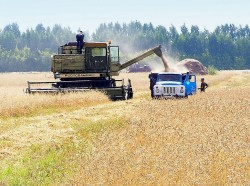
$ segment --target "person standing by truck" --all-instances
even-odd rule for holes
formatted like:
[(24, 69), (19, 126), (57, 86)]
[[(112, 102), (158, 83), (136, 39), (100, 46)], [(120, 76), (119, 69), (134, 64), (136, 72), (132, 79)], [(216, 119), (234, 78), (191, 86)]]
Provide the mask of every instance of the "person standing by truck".
[(208, 84), (205, 82), (204, 78), (201, 78), (201, 84), (200, 88), (199, 88), (201, 92), (205, 92), (205, 89), (208, 88)]
[(80, 55), (82, 52), (83, 47), (84, 43), (83, 39), (84, 41), (84, 35), (82, 31), (81, 31), (76, 35), (77, 45), (77, 50)]

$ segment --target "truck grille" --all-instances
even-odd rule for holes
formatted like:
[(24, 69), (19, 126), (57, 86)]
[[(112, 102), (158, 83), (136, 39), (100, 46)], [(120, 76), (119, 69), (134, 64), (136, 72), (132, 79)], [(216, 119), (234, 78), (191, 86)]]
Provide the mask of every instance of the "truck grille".
[(164, 87), (164, 94), (176, 94), (176, 87)]

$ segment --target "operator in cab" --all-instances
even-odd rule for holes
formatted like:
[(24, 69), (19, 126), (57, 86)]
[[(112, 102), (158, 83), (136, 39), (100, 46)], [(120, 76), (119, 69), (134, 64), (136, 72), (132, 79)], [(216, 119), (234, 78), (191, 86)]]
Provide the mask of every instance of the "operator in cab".
[(82, 52), (83, 47), (84, 43), (84, 35), (82, 31), (80, 31), (76, 36), (77, 46), (77, 50), (80, 55)]

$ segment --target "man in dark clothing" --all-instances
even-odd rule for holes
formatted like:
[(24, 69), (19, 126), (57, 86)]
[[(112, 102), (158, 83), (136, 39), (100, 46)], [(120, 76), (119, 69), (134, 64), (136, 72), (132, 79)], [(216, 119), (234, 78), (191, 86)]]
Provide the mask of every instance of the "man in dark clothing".
[(79, 34), (76, 35), (77, 45), (77, 50), (80, 55), (82, 52), (83, 47), (84, 43), (83, 39), (84, 41), (84, 35), (82, 31), (80, 31)]
[(201, 87), (199, 88), (201, 92), (205, 92), (205, 90), (208, 86), (207, 82), (206, 84), (203, 77), (202, 79), (201, 77)]

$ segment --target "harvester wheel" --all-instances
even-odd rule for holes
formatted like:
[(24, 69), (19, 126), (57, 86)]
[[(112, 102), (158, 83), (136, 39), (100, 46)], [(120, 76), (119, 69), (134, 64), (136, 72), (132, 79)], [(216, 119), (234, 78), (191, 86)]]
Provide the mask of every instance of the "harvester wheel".
[(125, 90), (124, 96), (124, 100), (128, 100), (129, 99), (128, 90)]
[(133, 97), (133, 91), (131, 87), (129, 87), (125, 89), (124, 101), (125, 100), (132, 99)]
[(111, 87), (116, 87), (116, 83), (115, 79), (112, 79), (111, 83)]
[(129, 96), (129, 99), (132, 99), (133, 97), (133, 91), (131, 87), (130, 88), (128, 92)]

